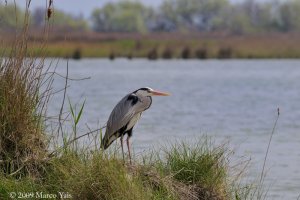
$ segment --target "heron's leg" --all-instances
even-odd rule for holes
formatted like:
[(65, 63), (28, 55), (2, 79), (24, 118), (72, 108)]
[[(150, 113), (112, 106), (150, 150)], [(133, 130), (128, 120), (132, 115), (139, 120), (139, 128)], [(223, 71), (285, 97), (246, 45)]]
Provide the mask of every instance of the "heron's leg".
[(124, 152), (123, 145), (123, 133), (120, 138), (121, 146), (122, 151), (123, 161), (125, 162)]
[(132, 164), (131, 159), (130, 147), (129, 142), (130, 136), (128, 136), (126, 140), (127, 144), (128, 152), (129, 153), (130, 165)]

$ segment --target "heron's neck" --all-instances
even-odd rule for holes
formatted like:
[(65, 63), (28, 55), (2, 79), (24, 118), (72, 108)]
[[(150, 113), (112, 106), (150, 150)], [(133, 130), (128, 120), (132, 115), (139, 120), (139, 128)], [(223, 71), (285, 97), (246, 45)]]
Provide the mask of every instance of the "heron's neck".
[(143, 104), (145, 104), (146, 109), (145, 109), (146, 111), (149, 107), (150, 109), (150, 107), (152, 103), (152, 97), (150, 96), (142, 96), (141, 95), (140, 100)]

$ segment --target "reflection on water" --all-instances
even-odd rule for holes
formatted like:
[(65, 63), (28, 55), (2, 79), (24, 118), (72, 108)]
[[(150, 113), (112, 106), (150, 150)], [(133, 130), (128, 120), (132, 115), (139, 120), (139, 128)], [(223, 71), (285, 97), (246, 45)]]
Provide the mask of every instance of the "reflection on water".
[[(118, 101), (128, 93), (142, 87), (147, 86), (172, 93), (171, 97), (154, 97), (151, 109), (144, 113), (141, 120), (135, 128), (132, 139), (135, 152), (140, 152), (154, 145), (159, 141), (172, 138), (186, 138), (190, 139), (205, 134), (212, 136), (219, 142), (229, 139), (231, 147), (236, 151), (236, 158), (243, 155), (251, 156), (252, 162), (249, 178), (259, 176), (261, 170), (268, 141), (277, 113), (277, 106), (282, 112), (272, 141), (266, 168), (268, 169), (267, 184), (270, 188), (269, 195), (270, 199), (296, 199), (300, 192), (300, 89), (300, 61), (292, 60), (238, 60), (222, 61), (210, 60), (206, 61), (192, 60), (187, 61), (175, 60), (165, 61), (131, 60), (119, 59), (112, 62), (108, 60), (94, 59), (86, 59), (78, 61), (69, 61), (70, 78), (92, 77), (88, 80), (71, 82), (68, 95), (73, 102), (86, 100), (86, 105), (82, 122), (81, 133), (88, 132), (84, 124), (87, 123), (92, 129), (105, 123), (111, 111)], [(61, 97), (58, 95), (51, 100), (50, 114), (58, 113), (61, 103)], [(63, 88), (65, 81), (61, 78), (56, 78), (54, 85), (56, 89)], [(63, 74), (66, 69), (66, 60), (59, 61), (58, 72)]]

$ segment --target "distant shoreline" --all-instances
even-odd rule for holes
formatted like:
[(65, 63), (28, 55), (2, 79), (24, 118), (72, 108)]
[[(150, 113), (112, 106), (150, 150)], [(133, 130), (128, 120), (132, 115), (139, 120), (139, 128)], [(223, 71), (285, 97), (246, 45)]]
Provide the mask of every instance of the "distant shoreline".
[[(161, 58), (166, 59), (178, 58), (187, 59), (191, 58), (196, 59), (261, 59), (286, 58), (291, 59), (300, 58), (300, 33), (277, 33), (244, 35), (233, 35), (222, 33), (154, 33), (149, 34), (127, 33), (96, 33), (92, 32), (80, 33), (50, 33), (47, 42), (47, 46), (42, 56), (40, 51), (44, 43), (44, 36), (38, 32), (30, 33), (28, 44), (30, 56), (40, 57), (41, 56), (51, 57), (72, 58), (76, 59), (85, 58), (108, 58), (112, 59), (121, 57), (130, 59), (139, 58), (146, 58), (153, 60)], [(9, 45), (10, 38), (6, 33), (2, 38), (7, 44), (0, 48), (2, 55), (6, 55), (4, 51)]]

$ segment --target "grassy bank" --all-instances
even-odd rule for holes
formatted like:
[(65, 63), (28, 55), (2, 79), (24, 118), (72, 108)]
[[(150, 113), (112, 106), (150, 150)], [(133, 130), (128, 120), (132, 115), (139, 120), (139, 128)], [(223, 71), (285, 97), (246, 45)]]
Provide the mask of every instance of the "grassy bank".
[(240, 187), (228, 174), (229, 163), (226, 162), (227, 158), (226, 148), (222, 147), (213, 147), (205, 140), (203, 140), (192, 146), (182, 143), (177, 143), (167, 150), (157, 153), (150, 153), (135, 161), (133, 165), (125, 164), (115, 151), (105, 155), (101, 150), (96, 150), (92, 152), (73, 150), (69, 148), (64, 150), (54, 157), (42, 165), (42, 169), (39, 177), (25, 176), (18, 178), (1, 174), (0, 179), (0, 198), (5, 199), (9, 199), (12, 193), (31, 195), (35, 197), (41, 194), (60, 197), (60, 192), (74, 199), (155, 199), (221, 199), (249, 199), (251, 190), (246, 191)]
[[(108, 34), (84, 33), (72, 33), (64, 35), (54, 33), (49, 35), (48, 43), (44, 53), (48, 57), (68, 57), (79, 58), (83, 57), (96, 58), (113, 58), (117, 57), (134, 58), (144, 58), (155, 59), (162, 58), (166, 59), (177, 58), (196, 58), (200, 59), (219, 58), (239, 58), (243, 59), (250, 58), (300, 58), (300, 33), (274, 33), (251, 35), (230, 35), (214, 33), (216, 34), (201, 34), (191, 33), (187, 34), (171, 33), (156, 33), (146, 35), (134, 34), (116, 34), (112, 33)], [(42, 57), (40, 46), (43, 42), (43, 38), (37, 34), (32, 34), (28, 43), (34, 56)]]

